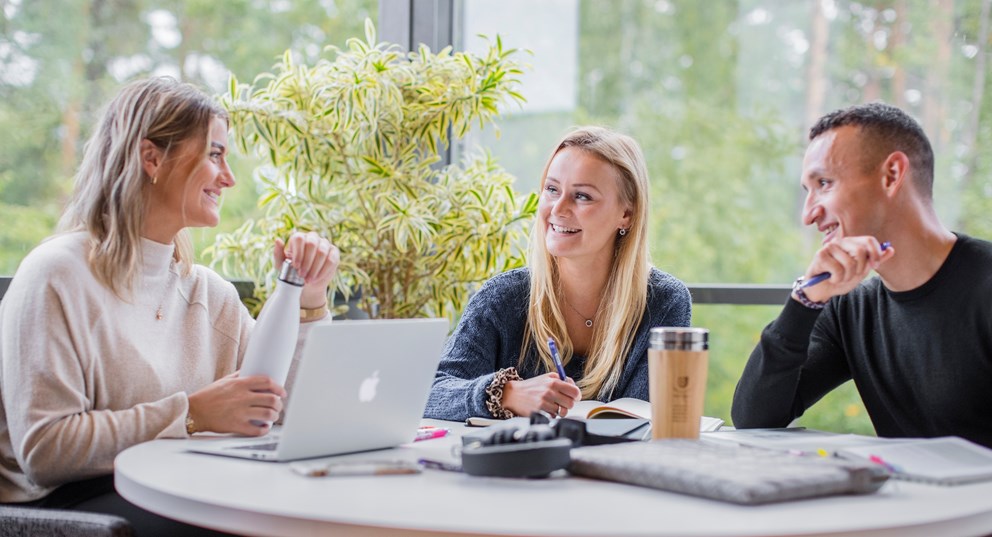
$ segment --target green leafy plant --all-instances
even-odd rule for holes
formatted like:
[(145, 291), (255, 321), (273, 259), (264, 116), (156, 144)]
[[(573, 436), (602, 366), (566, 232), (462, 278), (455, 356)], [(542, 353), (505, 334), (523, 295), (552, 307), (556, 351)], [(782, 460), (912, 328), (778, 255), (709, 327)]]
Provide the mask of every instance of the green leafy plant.
[(242, 151), (262, 156), (267, 163), (256, 171), (257, 182), (263, 186), (259, 201), (266, 215), (216, 239), (210, 253), (226, 274), (240, 274), (256, 281), (256, 299), (264, 300), (274, 273), (268, 253), (275, 237), (285, 237), (293, 230), (316, 230), (333, 241), (342, 251), (337, 288), (347, 297), (357, 292), (358, 306), (372, 317), (458, 316), (475, 286), (494, 274), (523, 264), (522, 246), (526, 228), (536, 209), (537, 195), (519, 196), (512, 187), (513, 179), (484, 151), (471, 152), (461, 163), (440, 166), (439, 152), (474, 127), (493, 123), (502, 104), (523, 102), (518, 92), (520, 68), (498, 37), (485, 54), (453, 53), (450, 47), (433, 54), (426, 46), (406, 55), (390, 43), (377, 43), (373, 24), (366, 20), (366, 40), (348, 39), (347, 50), (328, 47), (335, 59), (321, 59), (312, 66), (295, 64), (288, 51), (272, 71), (256, 78), (257, 88), (231, 80), (230, 92), (221, 99), (230, 114), (234, 141)]

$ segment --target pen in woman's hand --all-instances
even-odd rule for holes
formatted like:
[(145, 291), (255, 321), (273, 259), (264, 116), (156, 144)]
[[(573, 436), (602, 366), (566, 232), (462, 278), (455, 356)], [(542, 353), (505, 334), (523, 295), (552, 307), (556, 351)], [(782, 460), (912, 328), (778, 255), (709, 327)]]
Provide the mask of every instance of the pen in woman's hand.
[(558, 351), (555, 343), (553, 339), (549, 337), (548, 342), (550, 353), (557, 371), (557, 373), (561, 380), (566, 380), (566, 377), (563, 365)]
[[(801, 285), (801, 288), (806, 288), (817, 284), (831, 277), (831, 272), (823, 272), (812, 277)], [(881, 252), (887, 250), (892, 244), (888, 241), (881, 243)]]

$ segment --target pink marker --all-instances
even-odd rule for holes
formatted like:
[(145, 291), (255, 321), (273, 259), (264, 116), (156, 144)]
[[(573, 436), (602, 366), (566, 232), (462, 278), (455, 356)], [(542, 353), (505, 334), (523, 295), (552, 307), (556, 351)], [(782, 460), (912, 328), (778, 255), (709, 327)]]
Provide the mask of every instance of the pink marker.
[(437, 438), (441, 438), (447, 435), (450, 429), (445, 428), (437, 428), (430, 426), (426, 427), (420, 428), (417, 433), (414, 439), (415, 442)]
[(895, 473), (899, 472), (899, 468), (886, 462), (880, 457), (876, 455), (870, 455), (869, 460), (874, 463), (879, 464), (886, 468), (889, 472)]

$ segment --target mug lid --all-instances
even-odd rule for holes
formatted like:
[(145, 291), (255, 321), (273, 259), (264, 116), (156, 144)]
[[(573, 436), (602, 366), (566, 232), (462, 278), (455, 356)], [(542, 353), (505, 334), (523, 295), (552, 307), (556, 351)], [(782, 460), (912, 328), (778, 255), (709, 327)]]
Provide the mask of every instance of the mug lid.
[(650, 343), (652, 347), (663, 347), (673, 344), (681, 345), (688, 344), (708, 344), (708, 338), (709, 330), (705, 328), (693, 327), (658, 327), (650, 329)]

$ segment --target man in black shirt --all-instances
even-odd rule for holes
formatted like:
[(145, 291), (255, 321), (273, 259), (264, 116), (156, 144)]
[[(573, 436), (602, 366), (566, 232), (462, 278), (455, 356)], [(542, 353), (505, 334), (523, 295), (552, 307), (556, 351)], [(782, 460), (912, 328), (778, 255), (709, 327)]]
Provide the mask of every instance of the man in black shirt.
[[(836, 111), (822, 118), (811, 130), (801, 182), (806, 193), (802, 220), (824, 232), (823, 244), (798, 282), (779, 317), (765, 328), (736, 388), (732, 410), (733, 424), (739, 427), (784, 427), (832, 389), (853, 378), (878, 435), (889, 437), (925, 437), (957, 435), (992, 448), (992, 243), (949, 231), (939, 220), (932, 203), (933, 155), (930, 143), (918, 124), (901, 110), (878, 102)], [(826, 271), (830, 278), (804, 288), (803, 283)], [(878, 275), (863, 282), (873, 268)]]

